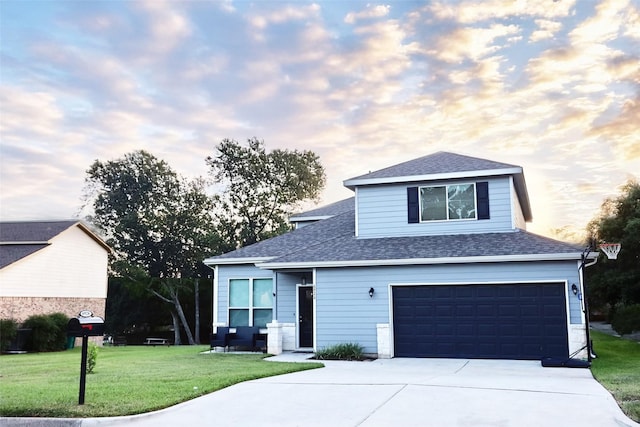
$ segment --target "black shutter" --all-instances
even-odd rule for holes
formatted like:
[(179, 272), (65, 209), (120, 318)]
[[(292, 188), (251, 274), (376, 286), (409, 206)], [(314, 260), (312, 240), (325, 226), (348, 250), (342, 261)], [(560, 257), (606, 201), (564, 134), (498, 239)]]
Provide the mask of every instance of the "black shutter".
[(490, 219), (489, 201), (488, 182), (477, 182), (476, 185), (477, 215), (478, 220), (486, 219)]
[(407, 187), (408, 213), (408, 223), (419, 223), (419, 208), (418, 187)]

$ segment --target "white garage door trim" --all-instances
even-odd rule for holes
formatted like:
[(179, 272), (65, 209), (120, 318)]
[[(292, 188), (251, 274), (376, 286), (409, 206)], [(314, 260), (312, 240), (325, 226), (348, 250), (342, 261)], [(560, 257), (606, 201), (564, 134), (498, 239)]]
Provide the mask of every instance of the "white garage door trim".
[[(531, 284), (552, 284), (563, 283), (564, 289), (566, 316), (566, 323), (568, 334), (571, 330), (568, 285), (567, 279), (560, 279), (552, 280), (546, 279), (544, 280), (528, 280), (506, 281), (486, 281), (442, 282), (396, 282), (388, 284), (389, 323), (390, 343), (390, 357), (395, 357), (395, 338), (394, 333), (395, 327), (394, 323), (393, 300), (393, 287), (424, 286), (454, 286), (477, 285), (498, 285)], [(568, 336), (567, 339), (571, 350), (571, 343)]]

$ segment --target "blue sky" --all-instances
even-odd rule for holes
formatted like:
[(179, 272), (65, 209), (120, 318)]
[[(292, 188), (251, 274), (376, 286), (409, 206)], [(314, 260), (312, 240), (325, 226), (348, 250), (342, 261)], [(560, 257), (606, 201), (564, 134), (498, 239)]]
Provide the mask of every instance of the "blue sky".
[(343, 180), (410, 159), (443, 150), (524, 166), (534, 218), (528, 230), (553, 237), (561, 227), (571, 232), (582, 231), (606, 197), (616, 196), (619, 186), (640, 176), (640, 6), (637, 1), (513, 0), (416, 2), (194, 1), (0, 1), (0, 215), (3, 220), (69, 218), (78, 214), (86, 169), (95, 159), (110, 160), (137, 149), (148, 150), (186, 176), (207, 175), (205, 159), (223, 137), (243, 141), (255, 135), (272, 148), (309, 149), (319, 154), (328, 176), (323, 202), (329, 203), (352, 195), (342, 184)]

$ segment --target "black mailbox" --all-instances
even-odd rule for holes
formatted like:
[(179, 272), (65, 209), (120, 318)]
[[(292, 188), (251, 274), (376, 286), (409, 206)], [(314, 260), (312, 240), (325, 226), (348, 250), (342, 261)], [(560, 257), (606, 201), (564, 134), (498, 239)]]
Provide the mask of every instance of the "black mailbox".
[(69, 319), (67, 330), (68, 337), (82, 337), (82, 344), (81, 363), (80, 376), (79, 405), (84, 404), (85, 392), (88, 345), (88, 336), (102, 336), (104, 333), (104, 322), (103, 318), (96, 316), (89, 310), (84, 310), (79, 313), (78, 317)]
[(67, 330), (67, 335), (71, 337), (96, 336), (102, 336), (104, 333), (104, 321), (101, 317), (93, 316), (79, 316), (79, 317), (69, 319)]

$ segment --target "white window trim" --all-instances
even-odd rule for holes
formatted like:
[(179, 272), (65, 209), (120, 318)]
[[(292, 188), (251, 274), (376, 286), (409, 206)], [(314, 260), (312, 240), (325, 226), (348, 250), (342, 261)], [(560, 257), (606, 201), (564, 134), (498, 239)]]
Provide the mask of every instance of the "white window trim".
[[(271, 316), (273, 321), (274, 311), (274, 302), (273, 298), (271, 307), (257, 307), (253, 305), (253, 300), (254, 280), (271, 280), (272, 286), (272, 293), (274, 280), (272, 277), (236, 277), (228, 279), (227, 290), (227, 322), (230, 327), (231, 325), (231, 318), (230, 314), (231, 310), (249, 310), (249, 326), (254, 326), (254, 310), (267, 309), (271, 310)], [(230, 283), (235, 280), (249, 280), (249, 306), (247, 307), (231, 306), (231, 288)]]
[[(463, 183), (447, 184), (425, 185), (418, 187), (419, 215), (419, 219), (420, 223), (452, 222), (453, 221), (476, 221), (478, 217), (477, 206), (477, 190), (475, 182), (461, 182)], [(462, 186), (464, 185), (472, 185), (474, 197), (473, 199), (474, 207), (474, 218), (459, 218), (449, 219), (449, 201), (448, 186)], [(422, 218), (423, 206), (423, 201), (421, 191), (424, 188), (436, 188), (439, 187), (445, 187), (446, 205), (446, 213), (447, 219), (425, 220)]]

